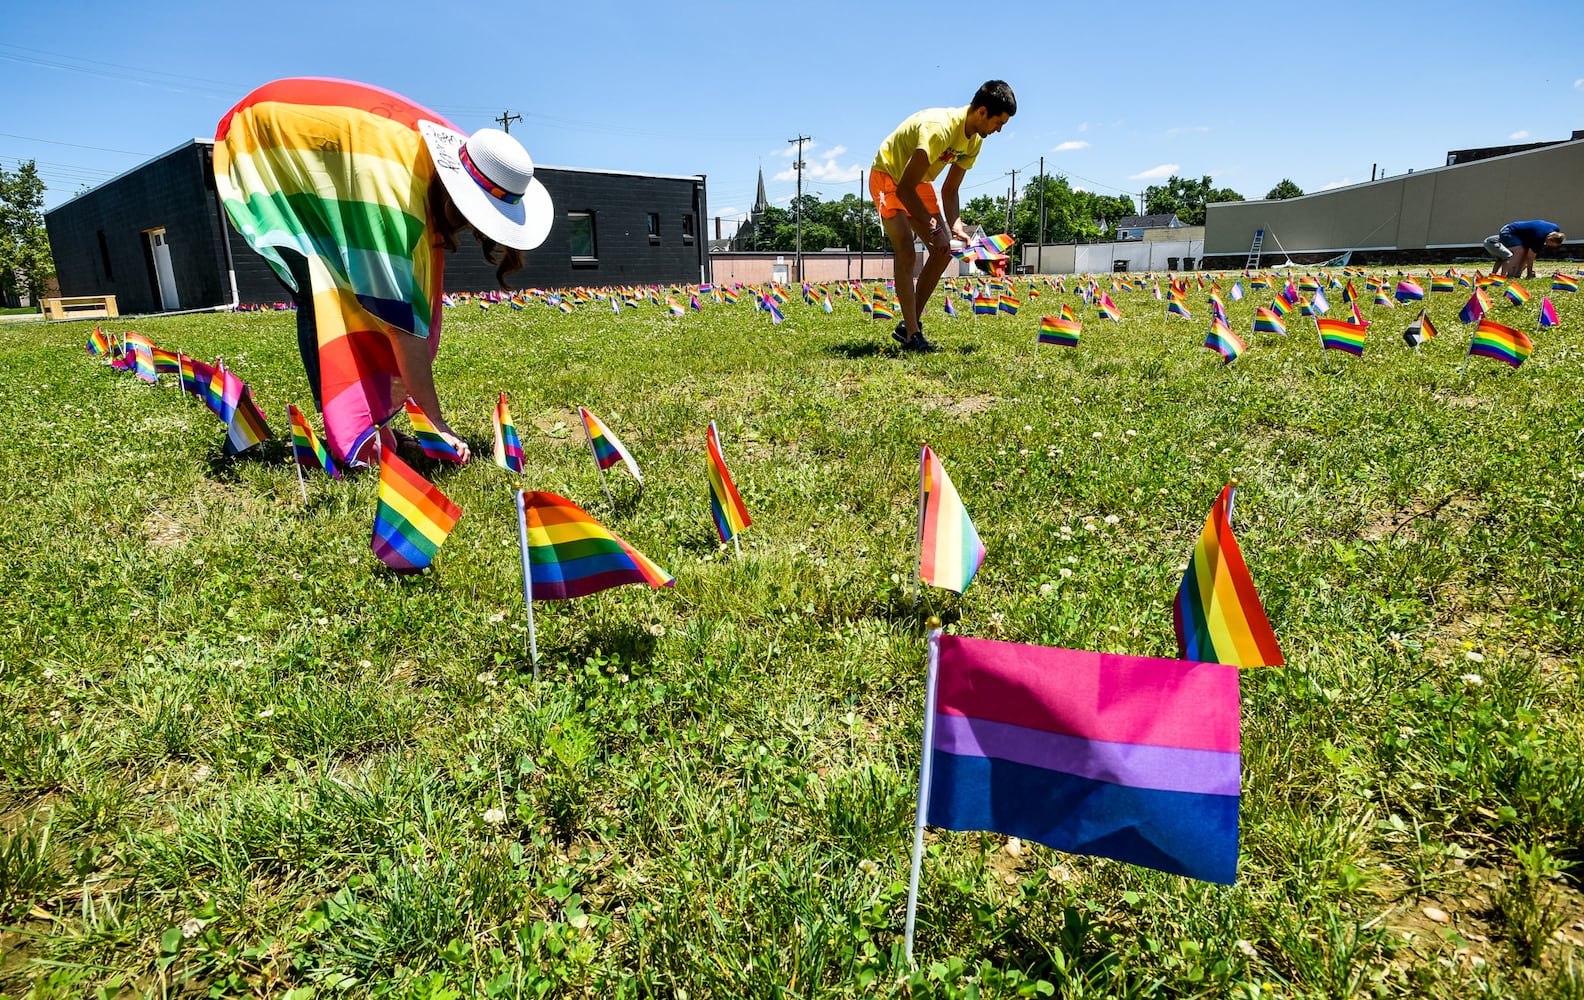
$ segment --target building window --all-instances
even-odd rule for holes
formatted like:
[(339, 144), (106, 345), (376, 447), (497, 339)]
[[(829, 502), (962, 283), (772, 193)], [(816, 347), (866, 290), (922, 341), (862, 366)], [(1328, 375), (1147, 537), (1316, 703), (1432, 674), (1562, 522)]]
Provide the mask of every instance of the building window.
[(655, 212), (646, 213), (647, 231), (650, 244), (655, 244), (660, 242), (660, 227), (659, 214)]
[(694, 216), (690, 213), (685, 213), (682, 217), (682, 226), (683, 240), (684, 244), (691, 245), (694, 241)]
[(574, 211), (567, 213), (571, 259), (574, 265), (597, 265), (598, 259), (593, 211)]
[(113, 272), (105, 234), (102, 229), (97, 231), (97, 239), (104, 275), (107, 280), (113, 280)]

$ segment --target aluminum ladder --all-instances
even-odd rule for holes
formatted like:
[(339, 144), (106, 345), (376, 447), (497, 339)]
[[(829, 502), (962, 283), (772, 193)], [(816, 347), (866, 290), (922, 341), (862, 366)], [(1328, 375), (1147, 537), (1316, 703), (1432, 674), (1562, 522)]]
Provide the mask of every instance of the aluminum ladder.
[(1261, 254), (1264, 233), (1264, 229), (1257, 229), (1252, 241), (1249, 253), (1245, 266), (1245, 270), (1250, 270), (1258, 267)]

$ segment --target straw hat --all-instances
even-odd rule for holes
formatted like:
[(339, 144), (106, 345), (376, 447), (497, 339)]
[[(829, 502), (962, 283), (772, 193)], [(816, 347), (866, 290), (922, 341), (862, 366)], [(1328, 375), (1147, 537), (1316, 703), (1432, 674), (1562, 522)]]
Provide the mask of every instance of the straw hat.
[(481, 233), (505, 247), (532, 251), (544, 241), (553, 223), (553, 204), (545, 187), (533, 177), (533, 161), (519, 141), (499, 129), (482, 128), (469, 137), (434, 122), (422, 120), (418, 124), (442, 184), (465, 218)]

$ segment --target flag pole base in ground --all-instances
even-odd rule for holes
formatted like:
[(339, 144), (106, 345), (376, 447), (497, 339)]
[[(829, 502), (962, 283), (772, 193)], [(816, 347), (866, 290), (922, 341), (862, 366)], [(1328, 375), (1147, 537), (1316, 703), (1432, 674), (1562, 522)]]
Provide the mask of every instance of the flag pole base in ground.
[(525, 494), (520, 487), (515, 490), (515, 502), (517, 508), (524, 597), (527, 614), (527, 624), (531, 663), (534, 679), (539, 680), (530, 562), (527, 536)]
[(942, 623), (938, 617), (932, 616), (927, 622), (928, 632), (927, 672), (919, 787), (917, 798), (905, 923), (905, 955), (911, 969), (916, 967), (913, 957), (917, 897), (923, 849), (923, 835), (929, 804), (936, 691)]

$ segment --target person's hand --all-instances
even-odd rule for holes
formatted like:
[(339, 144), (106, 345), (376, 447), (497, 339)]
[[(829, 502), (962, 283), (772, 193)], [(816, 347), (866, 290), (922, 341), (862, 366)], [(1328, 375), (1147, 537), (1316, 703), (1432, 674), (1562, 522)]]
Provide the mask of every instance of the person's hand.
[(465, 464), (470, 460), (471, 455), (469, 447), (465, 441), (447, 429), (440, 432), (442, 438), (455, 449), (461, 458), (461, 462)]
[(970, 241), (970, 238), (963, 222), (959, 219), (954, 225), (951, 230), (951, 238), (959, 241), (966, 247)]
[(950, 253), (952, 234), (944, 225), (936, 225), (931, 232), (929, 243), (929, 248), (932, 253)]

